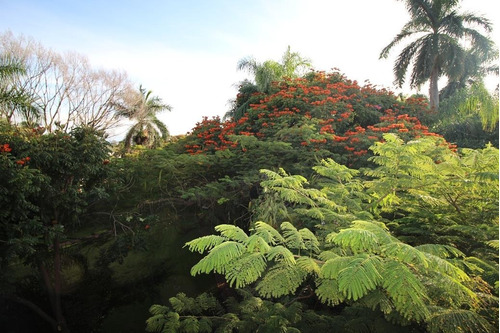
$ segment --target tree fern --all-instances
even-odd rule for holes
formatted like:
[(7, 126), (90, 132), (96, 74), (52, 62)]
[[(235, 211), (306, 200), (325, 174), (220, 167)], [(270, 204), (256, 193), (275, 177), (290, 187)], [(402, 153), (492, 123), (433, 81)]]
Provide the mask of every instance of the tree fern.
[(306, 249), (301, 233), (289, 222), (284, 222), (279, 226), (282, 231), (285, 241), (286, 246), (291, 249)]
[(419, 267), (428, 268), (429, 264), (426, 257), (424, 253), (413, 247), (409, 245), (399, 242), (392, 242), (383, 246), (382, 252), (387, 256), (398, 259), (402, 262), (409, 264), (413, 264)]
[(287, 248), (283, 246), (279, 245), (278, 246), (272, 247), (268, 252), (266, 256), (268, 261), (275, 260), (273, 261), (281, 262), (287, 265), (291, 266), (296, 264), (296, 261), (293, 253)]
[(257, 252), (266, 253), (270, 250), (270, 246), (266, 240), (257, 234), (253, 234), (246, 239), (244, 243), (246, 246), (246, 250), (249, 252)]
[(378, 237), (372, 232), (367, 230), (359, 229), (351, 229), (342, 229), (339, 233), (331, 234), (327, 236), (327, 241), (332, 242), (346, 249), (350, 249), (354, 253), (370, 252), (371, 253), (379, 252), (379, 244)]

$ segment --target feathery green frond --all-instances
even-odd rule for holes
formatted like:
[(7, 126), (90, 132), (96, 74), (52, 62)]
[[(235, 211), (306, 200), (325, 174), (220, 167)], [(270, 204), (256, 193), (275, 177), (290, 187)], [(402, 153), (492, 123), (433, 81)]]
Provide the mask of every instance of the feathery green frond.
[(429, 263), (429, 268), (440, 272), (446, 274), (455, 279), (459, 281), (466, 281), (470, 280), (469, 276), (461, 269), (457, 267), (445, 259), (436, 256), (429, 253), (425, 253), (426, 258)]
[(418, 322), (425, 320), (429, 317), (430, 314), (427, 308), (425, 301), (427, 297), (424, 287), (422, 284), (409, 269), (407, 266), (397, 261), (391, 261), (393, 260), (385, 262), (382, 274), (384, 277), (382, 285), (386, 290), (396, 309), (403, 317), (409, 320), (414, 320)]
[(345, 249), (349, 249), (355, 253), (367, 252), (374, 253), (379, 252), (379, 248), (380, 246), (378, 238), (373, 232), (367, 230), (357, 229), (343, 229), (338, 233), (331, 235), (327, 236), (327, 241), (332, 242), (340, 246)]
[(310, 274), (313, 273), (317, 275), (319, 275), (320, 271), (320, 267), (315, 259), (314, 259), (310, 257), (300, 256), (296, 261), (298, 267)]
[(408, 264), (414, 264), (425, 268), (429, 267), (425, 254), (417, 249), (407, 244), (399, 242), (393, 242), (385, 245), (382, 249), (382, 251), (386, 256), (396, 258), (402, 262)]
[(227, 238), (228, 239), (244, 243), (248, 238), (247, 234), (240, 228), (236, 226), (227, 224), (220, 224), (215, 227), (215, 230), (221, 233), (221, 235)]
[(381, 269), (381, 258), (377, 256), (360, 255), (351, 259), (346, 267), (339, 272), (338, 283), (339, 291), (343, 293), (347, 298), (355, 301), (366, 295), (370, 291), (375, 289), (379, 285), (382, 280), (382, 277), (379, 272)]
[(286, 246), (290, 248), (291, 249), (304, 249), (306, 248), (301, 234), (290, 222), (283, 222), (280, 226), (280, 228), (284, 237)]
[(280, 244), (284, 244), (285, 240), (279, 232), (267, 223), (260, 221), (259, 221), (255, 223), (255, 234), (261, 237), (269, 244), (273, 245)]
[(254, 252), (256, 253), (246, 253), (244, 254), (236, 260), (233, 261), (230, 266), (226, 270), (225, 276), (231, 287), (240, 288), (245, 286), (256, 281), (262, 274), (265, 270), (267, 266), (265, 258), (262, 253)]
[(296, 263), (296, 259), (295, 261), (294, 255), (289, 249), (283, 246), (279, 245), (278, 246), (272, 247), (268, 252), (266, 256), (267, 256), (267, 260), (269, 261), (273, 260), (278, 262), (282, 262), (289, 266), (297, 264)]
[(198, 252), (202, 254), (203, 253), (207, 250), (209, 250), (227, 240), (226, 238), (218, 235), (206, 235), (208, 236), (203, 236), (188, 242), (184, 245), (184, 247), (188, 246), (189, 250), (192, 252)]
[(454, 247), (448, 245), (436, 244), (425, 244), (417, 246), (416, 245), (415, 249), (424, 252), (437, 256), (444, 259), (456, 257), (463, 258), (465, 257), (465, 254), (459, 250)]
[(225, 274), (229, 266), (227, 265), (234, 259), (240, 257), (245, 249), (244, 245), (240, 243), (233, 241), (227, 241), (212, 248), (208, 255), (201, 259), (197, 264), (192, 267), (191, 271), (191, 275), (195, 276), (200, 273), (208, 273), (212, 272), (212, 271), (216, 273)]
[(283, 263), (279, 263), (268, 271), (257, 285), (256, 289), (261, 296), (266, 298), (273, 297), (279, 297), (293, 293), (297, 290), (307, 276), (307, 272), (296, 265), (291, 266)]
[(438, 312), (436, 308), (432, 315), (429, 319), (427, 328), (430, 333), (453, 333), (460, 332), (481, 333), (496, 332), (496, 328), (495, 330), (488, 321), (473, 311), (461, 309), (440, 309)]
[(244, 242), (247, 247), (247, 251), (250, 252), (255, 252), (266, 253), (268, 252), (270, 248), (269, 244), (265, 241), (266, 240), (257, 234), (252, 234), (254, 235), (249, 236), (245, 242)]

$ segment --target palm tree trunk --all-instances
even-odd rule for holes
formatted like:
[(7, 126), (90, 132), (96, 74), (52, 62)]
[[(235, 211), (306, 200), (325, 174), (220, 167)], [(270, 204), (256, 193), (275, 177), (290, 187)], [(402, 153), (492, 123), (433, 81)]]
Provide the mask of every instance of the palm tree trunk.
[(439, 72), (436, 66), (432, 69), (430, 80), (429, 95), (430, 103), (430, 107), (432, 111), (437, 111), (439, 106), (439, 93), (438, 84)]

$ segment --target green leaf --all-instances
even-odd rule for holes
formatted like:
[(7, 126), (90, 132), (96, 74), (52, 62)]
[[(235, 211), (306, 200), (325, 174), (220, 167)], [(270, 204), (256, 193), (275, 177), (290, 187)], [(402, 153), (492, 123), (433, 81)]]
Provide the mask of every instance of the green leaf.
[(351, 258), (347, 266), (339, 272), (338, 279), (338, 283), (339, 291), (345, 295), (347, 299), (357, 300), (366, 295), (369, 291), (373, 290), (378, 286), (382, 279), (382, 277), (379, 272), (381, 268), (381, 259), (376, 256), (368, 256), (364, 255), (359, 257)]
[(488, 321), (473, 311), (461, 309), (435, 309), (429, 319), (427, 328), (430, 333), (445, 333), (468, 332), (474, 333), (491, 332), (497, 331), (495, 330)]
[(188, 246), (190, 251), (192, 252), (196, 252), (203, 253), (207, 250), (211, 249), (216, 246), (222, 243), (227, 239), (224, 237), (216, 235), (210, 235), (206, 236), (203, 236), (186, 243), (183, 247)]
[(378, 237), (372, 232), (367, 230), (357, 229), (349, 228), (351, 229), (343, 229), (338, 233), (327, 236), (327, 241), (332, 242), (342, 247), (342, 248), (349, 249), (355, 253), (368, 252), (374, 253), (379, 252), (379, 244)]
[(381, 273), (384, 277), (382, 284), (385, 289), (386, 290), (396, 309), (403, 317), (409, 320), (414, 320), (418, 322), (426, 320), (430, 314), (426, 306), (425, 302), (427, 298), (424, 287), (406, 266), (398, 261), (389, 261), (385, 263), (383, 272)]
[(279, 246), (272, 247), (267, 254), (267, 260), (269, 261), (273, 260), (278, 262), (282, 262), (288, 265), (295, 265), (296, 261), (292, 252), (284, 246), (278, 245)]
[(260, 221), (259, 221), (255, 223), (255, 228), (256, 232), (255, 234), (261, 237), (269, 244), (273, 245), (280, 244), (284, 244), (285, 240), (278, 231), (268, 224), (264, 222)]
[(245, 242), (246, 241), (248, 237), (246, 233), (240, 228), (236, 226), (227, 224), (216, 225), (215, 230), (219, 232), (225, 237), (228, 239), (235, 241), (241, 242)]
[(307, 274), (304, 270), (297, 266), (291, 266), (283, 263), (279, 263), (268, 271), (257, 285), (256, 289), (261, 296), (266, 298), (273, 297), (279, 297), (294, 293), (304, 280)]
[(396, 258), (405, 263), (418, 265), (427, 268), (429, 264), (424, 253), (409, 245), (399, 242), (394, 242), (384, 245), (382, 251), (386, 256)]
[(228, 265), (233, 259), (240, 257), (245, 249), (244, 245), (233, 241), (227, 241), (223, 243), (216, 246), (210, 251), (208, 255), (201, 259), (197, 264), (192, 267), (191, 271), (191, 275), (195, 276), (200, 273), (207, 273), (212, 272), (223, 274), (227, 271)]
[(230, 267), (227, 267), (225, 276), (231, 287), (240, 288), (245, 286), (256, 281), (260, 277), (267, 267), (265, 257), (260, 253), (257, 252), (253, 253), (246, 253), (231, 263)]

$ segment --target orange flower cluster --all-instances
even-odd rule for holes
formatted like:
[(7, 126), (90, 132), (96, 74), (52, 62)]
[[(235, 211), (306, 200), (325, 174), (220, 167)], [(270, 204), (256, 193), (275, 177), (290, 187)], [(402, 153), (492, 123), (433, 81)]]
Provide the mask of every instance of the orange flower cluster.
[(0, 153), (6, 152), (7, 153), (12, 151), (12, 149), (8, 143), (4, 143), (6, 144), (0, 145)]

